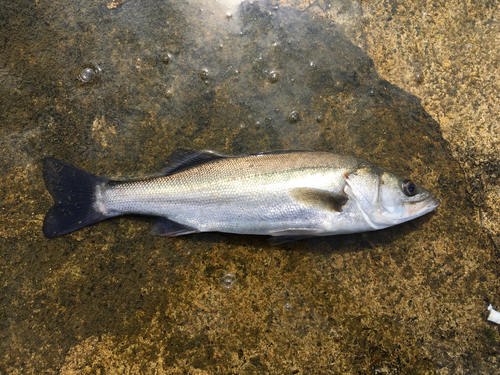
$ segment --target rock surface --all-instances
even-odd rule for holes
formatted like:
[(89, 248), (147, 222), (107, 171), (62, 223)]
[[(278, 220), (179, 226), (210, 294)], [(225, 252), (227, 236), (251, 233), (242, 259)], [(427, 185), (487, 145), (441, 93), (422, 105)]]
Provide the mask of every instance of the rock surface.
[[(111, 374), (134, 373), (179, 374), (286, 374), (365, 373), (492, 374), (499, 368), (499, 327), (485, 321), (487, 305), (500, 306), (498, 235), (498, 64), (499, 4), (432, 4), (418, 0), (404, 5), (379, 1), (300, 2), (287, 1), (272, 5), (244, 3), (238, 10), (210, 4), (169, 2), (31, 2), (22, 0), (5, 7), (0, 42), (0, 156), (0, 258), (2, 287), (0, 345), (0, 372), (12, 374)], [(41, 159), (46, 156), (58, 157), (96, 174), (126, 176), (153, 173), (176, 147), (216, 150), (230, 154), (282, 149), (315, 149), (357, 155), (423, 183), (443, 201), (437, 212), (391, 229), (358, 235), (323, 238), (271, 247), (267, 238), (218, 234), (205, 234), (168, 239), (149, 236), (151, 219), (134, 217), (112, 219), (59, 238), (46, 240), (41, 233), (42, 218), (52, 203), (41, 178)]]

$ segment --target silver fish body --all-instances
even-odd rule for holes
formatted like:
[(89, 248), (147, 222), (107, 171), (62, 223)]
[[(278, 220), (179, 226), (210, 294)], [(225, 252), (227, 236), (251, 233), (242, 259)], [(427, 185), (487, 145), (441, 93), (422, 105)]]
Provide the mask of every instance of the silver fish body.
[[(47, 186), (57, 202), (47, 214), (44, 225), (44, 234), (49, 237), (63, 234), (108, 217), (129, 214), (153, 215), (161, 218), (153, 230), (153, 234), (171, 236), (191, 233), (216, 231), (230, 233), (278, 236), (282, 238), (320, 236), (361, 232), (381, 229), (413, 219), (435, 209), (440, 203), (429, 191), (391, 172), (359, 158), (323, 152), (311, 152), (293, 151), (230, 157), (208, 151), (191, 153), (181, 152), (173, 155), (169, 166), (159, 176), (133, 181), (112, 181), (92, 175), (68, 164), (54, 159), (46, 160), (44, 174)], [(75, 186), (81, 186), (84, 182), (74, 182), (67, 188), (67, 174), (75, 175), (75, 169), (87, 183), (83, 193), (76, 192)], [(76, 203), (79, 207), (74, 213), (69, 206)]]

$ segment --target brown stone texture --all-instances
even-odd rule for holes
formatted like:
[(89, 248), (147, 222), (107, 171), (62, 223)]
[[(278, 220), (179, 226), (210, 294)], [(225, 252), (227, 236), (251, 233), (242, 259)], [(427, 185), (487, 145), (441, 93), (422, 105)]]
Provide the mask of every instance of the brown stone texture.
[(440, 124), (443, 136), (450, 144), (454, 156), (464, 171), (470, 196), (477, 208), (481, 223), (497, 242), (500, 231), (500, 192), (498, 188), (500, 180), (499, 153), (500, 149), (499, 106), (499, 64), (500, 28), (499, 17), (500, 3), (493, 1), (480, 2), (466, 1), (456, 3), (413, 1), (388, 4), (383, 2), (363, 2), (363, 21), (366, 39), (366, 51), (373, 60), (380, 76), (421, 99), (423, 108)]
[[(488, 304), (500, 309), (498, 234), (499, 176), (498, 100), (499, 2), (296, 1), (244, 3), (238, 8), (201, 2), (116, 1), (48, 2), (23, 0), (3, 3), (0, 18), (0, 296), (0, 374), (493, 374), (499, 370), (499, 327), (486, 321)], [(213, 233), (164, 238), (149, 236), (153, 218), (117, 217), (52, 240), (42, 237), (42, 219), (53, 202), (42, 181), (42, 159), (48, 155), (59, 158), (101, 176), (138, 176), (157, 172), (169, 154), (179, 147), (236, 154), (284, 149), (310, 149), (357, 155), (422, 183), (443, 202), (435, 212), (407, 223), (378, 232), (312, 239), (272, 247), (267, 238)]]

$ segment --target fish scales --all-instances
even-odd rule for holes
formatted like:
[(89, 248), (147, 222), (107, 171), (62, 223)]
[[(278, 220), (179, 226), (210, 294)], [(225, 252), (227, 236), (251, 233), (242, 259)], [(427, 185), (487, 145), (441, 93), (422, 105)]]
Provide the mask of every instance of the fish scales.
[[(333, 214), (327, 212), (319, 214), (309, 207), (304, 207), (293, 200), (288, 193), (291, 188), (310, 187), (319, 188), (337, 195), (345, 185), (343, 174), (348, 170), (355, 167), (359, 160), (353, 159), (348, 162), (344, 159), (343, 168), (337, 155), (326, 153), (297, 153), (292, 155), (286, 154), (262, 155), (237, 158), (227, 158), (204, 164), (173, 175), (145, 181), (132, 182), (106, 189), (103, 195), (103, 202), (109, 213), (123, 214), (130, 213), (165, 216), (177, 222), (194, 227), (201, 231), (220, 230), (235, 233), (242, 232), (256, 234), (267, 234), (272, 231), (287, 230), (292, 227), (306, 228), (314, 222), (318, 227)], [(343, 221), (337, 219), (340, 227)]]

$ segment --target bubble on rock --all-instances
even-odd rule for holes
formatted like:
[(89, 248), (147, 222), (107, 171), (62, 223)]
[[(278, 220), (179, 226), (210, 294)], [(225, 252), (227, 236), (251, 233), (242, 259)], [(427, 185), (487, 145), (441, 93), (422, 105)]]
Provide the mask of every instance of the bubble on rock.
[(88, 67), (82, 70), (79, 76), (81, 81), (88, 83), (94, 80), (96, 75), (95, 71), (92, 69)]
[(209, 73), (207, 69), (203, 69), (199, 74), (200, 78), (204, 81), (206, 81), (210, 78)]
[(324, 117), (321, 115), (317, 115), (316, 118), (316, 122), (320, 123), (324, 121)]
[(222, 287), (226, 289), (230, 289), (233, 288), (236, 282), (236, 277), (234, 273), (225, 273), (221, 278), (221, 283)]
[(278, 82), (280, 77), (278, 72), (274, 71), (271, 71), (269, 74), (268, 79), (270, 83), (274, 83)]
[(301, 117), (300, 113), (298, 111), (294, 110), (288, 115), (287, 120), (291, 123), (295, 123), (299, 121), (300, 121)]
[(161, 56), (161, 60), (165, 65), (166, 63), (166, 65), (171, 63), (172, 59), (172, 56), (168, 53), (166, 53)]
[(77, 78), (82, 84), (87, 85), (92, 85), (98, 82), (99, 78), (100, 78), (101, 70), (98, 66), (94, 64), (88, 63), (80, 67), (79, 72)]
[(417, 85), (421, 85), (423, 83), (424, 79), (423, 74), (421, 72), (417, 72), (415, 75), (415, 81)]
[(165, 92), (165, 96), (168, 98), (170, 98), (174, 97), (174, 91), (171, 89), (167, 89)]
[(207, 89), (203, 91), (203, 97), (206, 99), (213, 99), (215, 94), (215, 91), (210, 89)]

